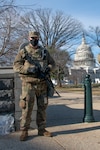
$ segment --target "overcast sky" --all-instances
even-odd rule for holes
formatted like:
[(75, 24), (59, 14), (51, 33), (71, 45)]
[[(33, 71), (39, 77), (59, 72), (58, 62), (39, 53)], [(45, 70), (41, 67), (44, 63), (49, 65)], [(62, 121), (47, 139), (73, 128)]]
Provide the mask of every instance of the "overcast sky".
[(18, 6), (19, 5), (28, 5), (28, 7), (31, 7), (35, 9), (40, 8), (50, 8), (55, 11), (58, 10), (60, 10), (64, 12), (64, 14), (66, 14), (70, 15), (76, 19), (77, 19), (83, 23), (83, 24), (86, 28), (91, 25), (92, 26), (100, 26), (100, 0), (15, 0)]

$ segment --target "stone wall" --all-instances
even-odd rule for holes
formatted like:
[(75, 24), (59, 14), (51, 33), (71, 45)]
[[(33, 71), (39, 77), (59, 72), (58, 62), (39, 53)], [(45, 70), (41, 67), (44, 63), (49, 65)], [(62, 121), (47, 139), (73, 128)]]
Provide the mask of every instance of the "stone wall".
[(13, 83), (13, 79), (9, 78), (9, 79), (0, 78), (0, 114), (14, 113), (15, 109), (14, 100), (14, 94)]
[[(0, 108), (2, 111), (2, 114), (7, 113), (12, 113), (14, 114), (15, 124), (15, 129), (18, 130), (19, 130), (20, 119), (21, 115), (21, 110), (19, 106), (19, 102), (21, 91), (21, 81), (17, 73), (14, 73), (12, 66), (8, 66), (10, 67), (0, 67), (0, 103), (4, 102), (3, 101), (8, 104), (7, 105), (7, 107), (10, 101), (10, 104), (14, 104), (13, 105), (9, 107), (9, 111), (6, 111), (6, 105), (5, 107), (5, 111), (3, 111), (4, 109), (3, 110)], [(32, 116), (31, 128), (37, 128), (36, 123), (36, 109), (37, 111), (36, 101), (33, 109)]]
[(10, 113), (14, 113), (15, 109), (14, 104), (14, 87), (13, 89), (14, 85), (14, 79), (13, 72), (10, 70), (12, 70), (10, 66), (9, 68), (9, 72), (8, 73), (8, 69), (7, 67), (3, 67), (3, 69), (1, 66), (0, 71), (0, 115)]

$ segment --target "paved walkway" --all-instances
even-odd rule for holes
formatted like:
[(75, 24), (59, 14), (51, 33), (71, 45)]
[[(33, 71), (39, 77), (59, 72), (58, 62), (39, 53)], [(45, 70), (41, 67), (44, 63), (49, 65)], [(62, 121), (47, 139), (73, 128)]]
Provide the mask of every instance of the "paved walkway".
[(15, 132), (8, 135), (0, 136), (0, 150), (27, 150), (78, 150), (100, 150), (100, 97), (98, 96), (93, 96), (93, 116), (95, 120), (96, 121), (91, 123), (83, 122), (84, 114), (84, 96), (83, 94), (69, 93), (60, 93), (62, 97), (57, 97), (57, 95), (53, 96), (55, 97), (51, 99), (49, 99), (49, 105), (47, 111), (47, 129), (52, 132), (54, 136), (49, 138), (45, 137), (37, 136), (37, 129), (31, 130), (29, 132), (29, 137), (27, 141), (23, 142), (19, 142), (20, 130), (19, 132)]

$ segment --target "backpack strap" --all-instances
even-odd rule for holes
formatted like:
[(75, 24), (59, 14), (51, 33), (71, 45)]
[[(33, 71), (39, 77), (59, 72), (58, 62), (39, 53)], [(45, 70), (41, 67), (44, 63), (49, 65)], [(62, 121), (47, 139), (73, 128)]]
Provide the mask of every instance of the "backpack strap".
[(19, 51), (22, 49), (26, 48), (24, 47), (26, 46), (30, 43), (28, 42), (24, 42), (26, 43), (22, 43), (19, 47)]
[(41, 50), (41, 56), (43, 60), (46, 60), (47, 52), (47, 51), (48, 50), (45, 49)]

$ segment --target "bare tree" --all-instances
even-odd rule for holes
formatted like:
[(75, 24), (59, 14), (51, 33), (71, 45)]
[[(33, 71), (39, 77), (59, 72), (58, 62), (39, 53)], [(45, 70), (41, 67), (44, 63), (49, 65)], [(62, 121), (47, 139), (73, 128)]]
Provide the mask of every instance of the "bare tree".
[(100, 27), (98, 26), (94, 27), (90, 26), (87, 32), (85, 32), (86, 35), (89, 39), (92, 46), (98, 46), (100, 49)]
[(67, 63), (69, 59), (69, 55), (68, 52), (67, 52), (64, 50), (55, 50), (53, 54), (51, 54), (53, 57), (55, 61), (56, 59), (56, 69), (54, 73), (52, 74), (55, 74), (55, 79), (57, 79), (57, 85), (61, 87), (62, 85), (61, 81), (65, 75), (66, 76), (68, 73), (68, 72), (66, 64)]
[(10, 8), (6, 11), (3, 11), (5, 12), (0, 14), (1, 19), (0, 28), (0, 36), (1, 34), (0, 39), (0, 64), (2, 65), (6, 63), (10, 63), (11, 62), (12, 64), (12, 60), (13, 60), (16, 49), (18, 49), (19, 40), (18, 40), (19, 38), (17, 33), (17, 29), (18, 15), (16, 11), (14, 10), (16, 9)]
[[(36, 30), (40, 32), (40, 40), (41, 44), (50, 50), (59, 50), (65, 46), (67, 51), (70, 49), (72, 50), (72, 46), (74, 46), (77, 42), (80, 36), (82, 30), (82, 26), (80, 22), (76, 20), (72, 17), (68, 15), (64, 15), (63, 13), (59, 11), (54, 13), (49, 9), (38, 9), (33, 11), (28, 12), (22, 16), (20, 18), (20, 23), (19, 20), (18, 15), (15, 9), (14, 8), (16, 7), (11, 7), (8, 9), (0, 14), (1, 19), (0, 30), (1, 37), (0, 42), (0, 47), (1, 47), (0, 51), (0, 55), (1, 61), (6, 60), (8, 60), (8, 57), (11, 54), (13, 54), (17, 52), (18, 47), (23, 41), (27, 40), (29, 30)], [(12, 58), (10, 57), (9, 57), (10, 59)], [(13, 61), (11, 60), (9, 60), (9, 61)]]
[[(88, 43), (92, 46), (90, 47), (100, 48), (100, 27), (99, 26), (93, 27), (91, 25), (87, 31), (85, 31), (85, 34), (88, 39), (88, 41), (87, 39)], [(97, 56), (97, 62), (95, 62), (99, 65), (98, 63), (100, 63), (100, 51), (99, 54)]]
[(14, 0), (0, 0), (0, 14), (1, 14), (13, 7)]
[[(57, 65), (56, 74), (59, 86), (61, 86), (61, 80), (62, 74), (64, 74), (66, 68), (66, 64), (70, 57), (69, 56), (68, 54), (69, 48), (71, 52), (72, 51), (72, 47), (76, 45), (74, 44), (77, 44), (81, 34), (82, 34), (83, 29), (82, 25), (79, 21), (68, 15), (64, 15), (63, 12), (60, 11), (53, 13), (51, 9), (36, 9), (38, 10), (31, 11), (27, 13), (23, 16), (21, 18), (19, 26), (19, 33), (22, 37), (22, 34), (25, 40), (27, 36), (29, 30), (35, 30), (39, 32), (40, 32), (40, 41), (42, 45), (48, 49), (53, 56), (56, 61), (56, 67)], [(65, 51), (62, 49), (66, 49)]]
[(72, 17), (68, 15), (64, 15), (63, 12), (57, 11), (59, 12), (52, 13), (51, 9), (39, 9), (35, 10), (25, 14), (22, 18), (21, 16), (21, 21), (20, 25), (22, 26), (22, 30), (24, 27), (24, 31), (31, 30), (38, 30), (36, 31), (40, 32), (40, 38), (42, 45), (48, 48), (54, 49), (58, 49), (66, 45), (66, 49), (67, 49), (74, 45), (79, 37), (80, 34), (82, 30), (82, 24), (77, 20), (76, 20)]
[(15, 9), (14, 2), (14, 0), (0, 0), (0, 65), (5, 65), (6, 63), (6, 65), (10, 63), (12, 63), (13, 57), (14, 57), (13, 55), (15, 51), (14, 51), (16, 48), (15, 44), (16, 42), (17, 44), (17, 40), (15, 43), (15, 40), (18, 36), (16, 38), (16, 29), (15, 31), (16, 22), (18, 21), (17, 17), (17, 13)]

